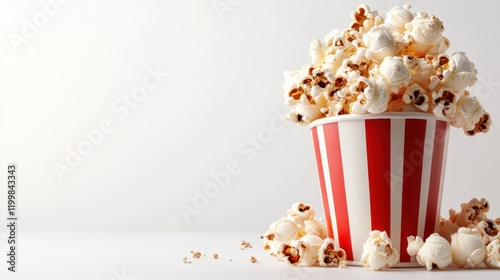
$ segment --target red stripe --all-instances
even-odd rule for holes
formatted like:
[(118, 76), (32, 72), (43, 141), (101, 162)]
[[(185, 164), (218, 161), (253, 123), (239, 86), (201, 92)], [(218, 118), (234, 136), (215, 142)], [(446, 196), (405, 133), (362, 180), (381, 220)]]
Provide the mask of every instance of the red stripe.
[(328, 237), (335, 238), (333, 233), (332, 224), (329, 205), (328, 198), (326, 190), (325, 181), (322, 162), (321, 154), (318, 137), (317, 132), (317, 127), (313, 127), (311, 130), (312, 133), (313, 145), (314, 148), (318, 175), (321, 195), (323, 207), (326, 223), (327, 233)]
[(409, 262), (411, 259), (406, 250), (408, 244), (407, 237), (411, 235), (417, 235), (418, 229), (419, 207), (423, 157), (423, 147), (417, 143), (423, 143), (425, 140), (426, 124), (427, 120), (411, 119), (405, 119), (405, 126), (404, 153), (403, 180), (402, 206), (401, 229), (400, 262)]
[(428, 236), (436, 231), (437, 220), (437, 214), (440, 209), (437, 209), (439, 205), (438, 201), (439, 199), (440, 188), (442, 172), (444, 172), (442, 169), (443, 163), (444, 149), (446, 141), (446, 135), (448, 127), (448, 123), (444, 121), (436, 121), (436, 126), (434, 140), (434, 149), (432, 157), (432, 162), (430, 180), (427, 209), (425, 222), (424, 237), (422, 238), (427, 238)]
[(391, 119), (378, 119), (376, 120), (366, 120), (365, 122), (367, 155), (370, 195), (371, 229), (383, 231), (390, 233), (391, 215), (391, 182), (387, 179), (386, 174), (390, 174), (391, 164)]
[(332, 123), (323, 126), (324, 130), (327, 154), (328, 158), (330, 178), (331, 180), (337, 226), (339, 236), (337, 240), (342, 248), (346, 251), (347, 256), (347, 260), (354, 260), (352, 250), (352, 246), (350, 232), (349, 217), (348, 212), (343, 170), (341, 150), (340, 144), (338, 123)]

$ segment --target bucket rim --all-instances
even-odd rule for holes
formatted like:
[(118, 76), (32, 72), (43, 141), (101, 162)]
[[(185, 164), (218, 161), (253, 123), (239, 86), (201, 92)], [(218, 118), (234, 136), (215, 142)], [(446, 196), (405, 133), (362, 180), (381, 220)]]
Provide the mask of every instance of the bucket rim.
[(438, 117), (431, 113), (421, 112), (386, 112), (388, 113), (374, 114), (348, 114), (336, 116), (327, 117), (315, 120), (308, 125), (310, 128), (331, 123), (351, 121), (369, 120), (376, 119), (416, 119), (435, 120), (444, 121), (450, 123), (451, 119)]

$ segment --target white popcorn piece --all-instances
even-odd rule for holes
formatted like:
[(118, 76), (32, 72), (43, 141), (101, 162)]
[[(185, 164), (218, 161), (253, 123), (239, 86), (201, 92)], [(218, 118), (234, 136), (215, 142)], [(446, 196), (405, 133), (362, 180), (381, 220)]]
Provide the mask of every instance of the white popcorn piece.
[(429, 98), (426, 91), (420, 86), (416, 83), (415, 83), (408, 87), (403, 95), (402, 100), (407, 104), (411, 104), (416, 108), (421, 111), (425, 112), (428, 110), (429, 106)]
[(329, 267), (334, 266), (338, 266), (341, 268), (345, 268), (346, 266), (345, 262), (346, 258), (346, 254), (344, 250), (336, 247), (334, 239), (330, 238), (326, 238), (319, 249), (318, 254), (319, 265)]
[(383, 23), (383, 18), (379, 16), (376, 11), (372, 11), (367, 5), (363, 4), (363, 5), (358, 6), (356, 10), (351, 13), (352, 22), (349, 27), (361, 33), (363, 33), (369, 30), (374, 26), (379, 25)]
[(499, 239), (494, 239), (491, 243), (490, 242), (486, 248), (486, 257), (484, 261), (484, 264), (489, 268), (500, 268), (500, 241)]
[(405, 30), (406, 28), (405, 36), (408, 46), (408, 52), (420, 57), (421, 57), (427, 54), (434, 55), (439, 55), (443, 48), (438, 44), (444, 44), (442, 34), (444, 30), (443, 24), (436, 16), (431, 16), (424, 12), (419, 12), (412, 20), (411, 22), (405, 24)]
[(403, 58), (399, 57), (385, 57), (380, 65), (376, 74), (371, 76), (379, 76), (384, 83), (388, 91), (397, 93), (400, 88), (408, 86), (410, 80), (410, 76), (409, 72), (405, 66)]
[(304, 223), (306, 220), (310, 220), (314, 219), (315, 212), (313, 207), (312, 205), (301, 202), (297, 202), (288, 210), (287, 211), (287, 217), (300, 227), (304, 228)]
[(457, 266), (461, 268), (475, 268), (481, 264), (484, 260), (486, 256), (486, 248), (481, 236), (477, 229), (472, 228), (468, 228), (460, 227), (457, 232), (451, 236), (452, 257), (453, 263)]
[(321, 67), (325, 54), (326, 48), (319, 39), (316, 39), (311, 42), (310, 47), (309, 54), (311, 58), (312, 63), (314, 67)]
[(357, 98), (355, 102), (351, 103), (351, 109), (352, 113), (361, 114), (369, 113), (378, 114), (386, 111), (388, 103), (390, 100), (390, 96), (386, 90), (385, 86), (381, 83), (374, 80), (370, 80), (364, 77), (360, 77), (357, 83), (350, 87), (350, 91), (354, 93), (358, 93)]
[(308, 125), (313, 121), (322, 117), (324, 115), (321, 111), (322, 106), (316, 105), (307, 105), (300, 103), (296, 105), (295, 109), (290, 112), (285, 116), (285, 120), (287, 120), (300, 125)]
[(372, 28), (371, 28), (369, 32), (364, 35), (362, 40), (366, 46), (367, 50), (365, 56), (370, 59), (379, 64), (383, 61), (385, 57), (390, 56), (394, 56), (398, 53), (399, 49), (399, 44), (394, 37), (391, 31), (387, 28), (383, 26), (377, 26)]
[(412, 21), (415, 16), (415, 13), (411, 12), (411, 5), (406, 5), (402, 6), (397, 6), (388, 11), (384, 22), (391, 25), (393, 27), (400, 33), (404, 33), (406, 24)]
[(397, 250), (393, 248), (392, 243), (390, 239), (385, 231), (381, 232), (382, 231), (374, 230), (376, 231), (371, 231), (367, 240), (363, 245), (363, 251), (361, 259), (361, 264), (364, 266), (369, 266), (373, 270), (379, 270), (392, 267), (397, 262), (399, 258), (399, 254)]
[(424, 243), (422, 239), (418, 235), (417, 237), (411, 236), (408, 237), (408, 246), (407, 251), (410, 256), (416, 255), (417, 262), (421, 265), (426, 267), (428, 271), (431, 270), (435, 267), (440, 269), (446, 267), (451, 264), (452, 260), (452, 249), (450, 244), (447, 240), (436, 233), (434, 233), (427, 238)]
[(278, 250), (281, 243), (288, 242), (292, 241), (303, 235), (303, 231), (291, 220), (287, 218), (283, 218), (271, 224), (265, 234), (263, 239), (262, 244), (263, 249), (267, 250), (271, 255), (276, 256), (278, 255)]
[[(306, 234), (299, 240), (301, 241), (300, 245), (303, 250), (300, 261), (300, 265), (310, 266), (314, 266), (318, 264), (318, 251), (323, 242), (323, 239), (316, 235), (310, 234)], [(293, 245), (296, 246), (298, 245)]]
[(309, 220), (305, 220), (304, 223), (304, 227), (303, 227), (307, 235), (314, 235), (319, 237), (323, 239), (326, 238), (325, 226), (318, 221), (318, 220), (314, 218), (315, 219)]
[(305, 235), (300, 239), (293, 240), (290, 242), (285, 242), (281, 243), (278, 249), (278, 255), (281, 259), (285, 259), (287, 263), (294, 266), (299, 265), (310, 266), (314, 266), (318, 264), (318, 251), (322, 243), (322, 239), (317, 236), (311, 235)]
[(431, 97), (432, 95), (432, 101), (434, 105), (433, 112), (435, 116), (442, 118), (447, 117), (452, 118), (455, 116), (456, 108), (456, 103), (462, 94), (461, 92), (453, 92), (450, 88), (444, 87), (436, 91), (432, 92)]
[(491, 124), (491, 119), (488, 113), (486, 113), (476, 97), (472, 97), (467, 94), (461, 97), (457, 102), (456, 106), (457, 106), (456, 112), (452, 120), (451, 125), (459, 128), (463, 128), (465, 134), (471, 136), (477, 133), (482, 132), (487, 132)]
[(476, 83), (477, 79), (477, 71), (474, 64), (468, 58), (464, 52), (455, 52), (450, 58), (449, 65), (449, 69), (450, 73), (446, 80), (446, 84), (450, 87), (455, 91), (459, 91), (463, 90), (467, 87), (471, 87)]
[(493, 220), (489, 219), (485, 218), (487, 219), (478, 222), (477, 225), (473, 226), (469, 226), (477, 229), (481, 235), (483, 239), (483, 242), (487, 245), (494, 240), (499, 239), (500, 239), (500, 226)]
[[(303, 249), (301, 245), (301, 241), (297, 240), (292, 241), (293, 244), (289, 244), (288, 242), (282, 242), (278, 248), (278, 255), (280, 259), (285, 259), (287, 263), (293, 266), (295, 266), (299, 264), (301, 260)], [(293, 246), (295, 245), (299, 246), (297, 247)]]
[(312, 85), (313, 80), (312, 73), (313, 68), (312, 65), (305, 65), (301, 70), (293, 71), (288, 71), (284, 72), (285, 82), (283, 85), (283, 89), (285, 90), (285, 104), (289, 106), (294, 106), (299, 104), (301, 97), (305, 96), (309, 100), (313, 99), (310, 92)]

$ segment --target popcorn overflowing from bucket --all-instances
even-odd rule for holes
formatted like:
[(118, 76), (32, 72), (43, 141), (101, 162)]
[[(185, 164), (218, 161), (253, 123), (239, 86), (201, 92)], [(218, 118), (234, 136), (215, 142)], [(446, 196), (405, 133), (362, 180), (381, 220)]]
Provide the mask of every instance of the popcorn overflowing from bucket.
[(473, 135), (487, 132), (492, 123), (490, 115), (485, 111), (477, 98), (471, 96), (467, 88), (473, 86), (477, 80), (477, 71), (474, 65), (463, 52), (457, 52), (450, 55), (446, 53), (450, 44), (449, 40), (443, 36), (443, 23), (435, 16), (422, 12), (414, 13), (409, 5), (392, 8), (384, 18), (366, 5), (360, 5), (351, 15), (352, 21), (348, 28), (343, 30), (334, 30), (328, 33), (322, 42), (316, 38), (310, 45), (311, 62), (298, 70), (285, 72), (285, 104), (294, 108), (285, 116), (287, 120), (300, 125), (307, 125), (313, 121), (321, 118), (349, 114), (379, 114), (385, 112), (419, 112), (433, 114), (438, 117), (450, 120), (452, 126), (463, 129), (466, 135)]

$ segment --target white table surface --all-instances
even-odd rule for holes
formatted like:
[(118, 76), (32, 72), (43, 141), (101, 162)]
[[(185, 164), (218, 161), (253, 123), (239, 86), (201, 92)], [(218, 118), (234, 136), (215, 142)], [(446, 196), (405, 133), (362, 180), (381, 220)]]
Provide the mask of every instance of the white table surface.
[[(316, 267), (292, 267), (285, 263), (277, 261), (260, 248), (260, 233), (42, 233), (20, 232), (18, 236), (18, 272), (14, 273), (8, 272), (5, 260), (0, 266), (0, 279), (55, 279), (129, 280), (152, 279), (268, 279), (300, 280), (329, 279), (419, 279), (500, 279), (500, 270), (483, 268), (470, 270), (451, 268), (429, 271), (423, 268), (409, 269), (393, 269), (375, 272), (363, 267), (349, 267), (345, 269)], [(6, 261), (6, 235), (3, 231), (0, 235), (0, 253)], [(254, 248), (240, 250), (241, 239), (250, 242)], [(207, 256), (199, 259), (192, 258), (191, 250), (198, 251)], [(183, 257), (188, 257), (192, 264), (183, 264)], [(257, 257), (257, 263), (250, 263), (250, 256)], [(213, 259), (213, 253), (219, 254), (219, 259)]]

